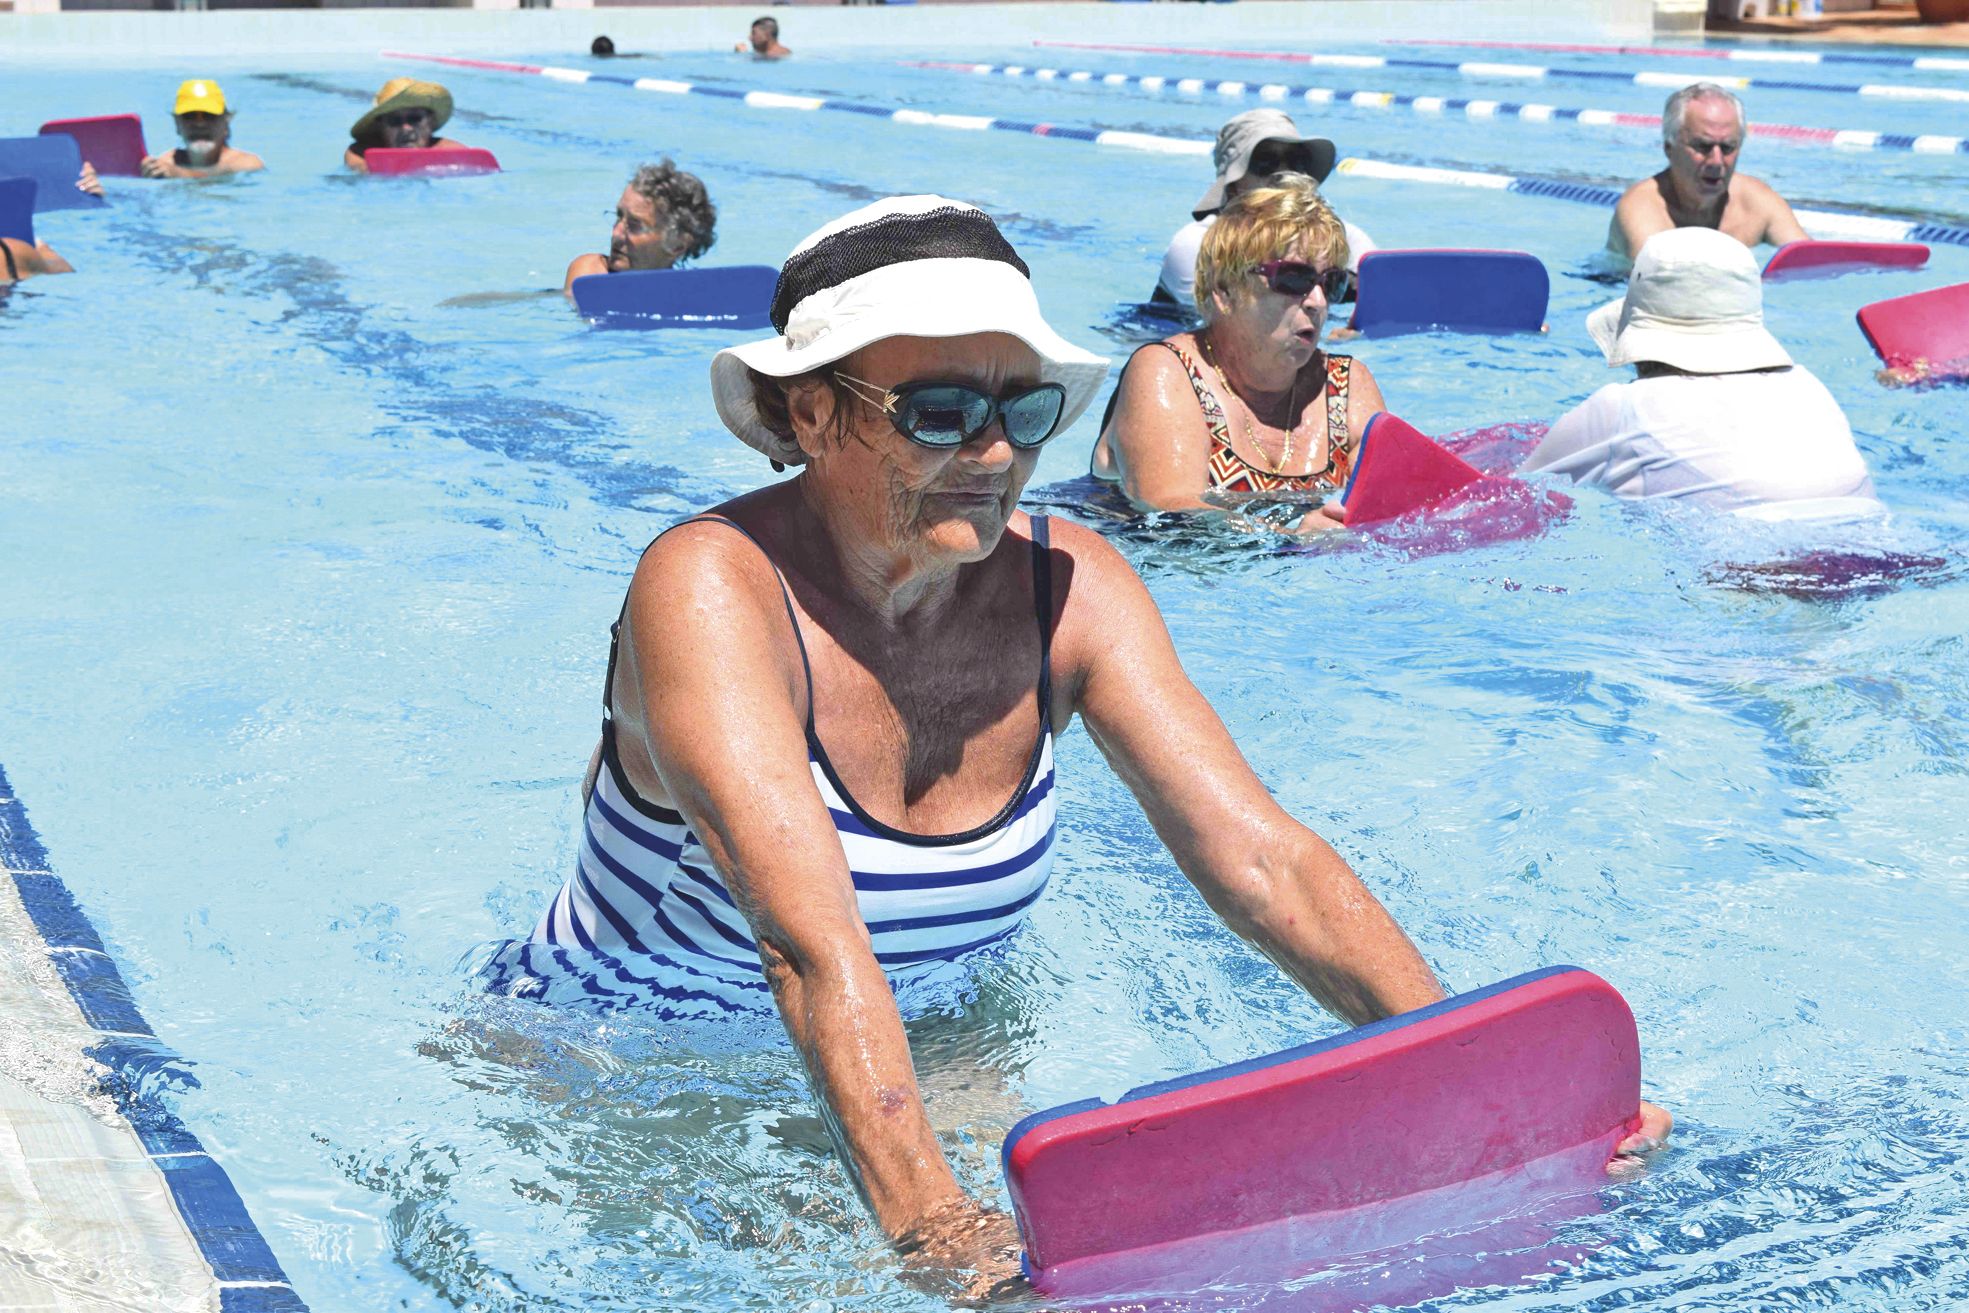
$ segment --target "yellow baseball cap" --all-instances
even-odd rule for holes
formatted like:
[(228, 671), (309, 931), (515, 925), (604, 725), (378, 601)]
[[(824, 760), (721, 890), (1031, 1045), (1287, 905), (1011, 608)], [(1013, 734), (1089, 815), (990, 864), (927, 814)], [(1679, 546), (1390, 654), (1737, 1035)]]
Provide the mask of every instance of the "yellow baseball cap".
[(193, 112), (204, 112), (219, 115), (226, 113), (226, 103), (218, 83), (207, 80), (195, 79), (183, 82), (177, 92), (173, 112), (175, 116)]

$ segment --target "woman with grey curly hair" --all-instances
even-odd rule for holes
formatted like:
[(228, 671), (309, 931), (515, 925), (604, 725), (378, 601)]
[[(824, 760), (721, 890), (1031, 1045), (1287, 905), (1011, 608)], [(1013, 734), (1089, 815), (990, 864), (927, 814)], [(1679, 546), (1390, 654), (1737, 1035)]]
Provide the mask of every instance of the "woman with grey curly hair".
[(701, 180), (664, 159), (659, 164), (641, 166), (617, 201), (608, 254), (591, 253), (579, 256), (568, 266), (563, 291), (571, 296), (572, 282), (586, 275), (650, 269), (665, 269), (703, 254), (714, 244), (716, 211)]

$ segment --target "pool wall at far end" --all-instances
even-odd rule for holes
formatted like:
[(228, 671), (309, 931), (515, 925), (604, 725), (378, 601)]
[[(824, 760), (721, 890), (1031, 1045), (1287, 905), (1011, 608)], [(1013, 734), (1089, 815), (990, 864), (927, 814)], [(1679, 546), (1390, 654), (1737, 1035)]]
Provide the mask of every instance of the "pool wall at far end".
[[(946, 46), (954, 55), (979, 45), (1002, 46), (1009, 31), (1039, 39), (1131, 41), (1202, 45), (1230, 40), (1329, 45), (1448, 30), (1470, 38), (1561, 40), (1592, 37), (1641, 38), (1653, 33), (1654, 0), (1242, 0), (1241, 4), (1213, 6), (1092, 3), (798, 7), (781, 12), (785, 39), (795, 50)], [(621, 48), (652, 52), (726, 48), (743, 35), (744, 13), (727, 6), (637, 7), (539, 10), (408, 9), (0, 13), (0, 58), (46, 56), (126, 62), (134, 56), (360, 53), (407, 46), (441, 52), (586, 51), (594, 35), (607, 31)]]

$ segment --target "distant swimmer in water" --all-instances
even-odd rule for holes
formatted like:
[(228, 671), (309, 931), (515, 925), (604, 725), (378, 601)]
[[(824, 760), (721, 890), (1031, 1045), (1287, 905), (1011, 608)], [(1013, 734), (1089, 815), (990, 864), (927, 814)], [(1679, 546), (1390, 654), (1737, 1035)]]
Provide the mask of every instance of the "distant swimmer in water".
[(1677, 228), (1650, 237), (1635, 263), (1625, 298), (1589, 315), (1588, 327), (1612, 366), (1633, 365), (1634, 380), (1606, 385), (1557, 421), (1521, 467), (1523, 472), (1551, 471), (1631, 499), (1677, 499), (1687, 504), (1766, 519), (1864, 515), (1880, 511), (1866, 464), (1839, 404), (1820, 380), (1795, 362), (1763, 325), (1761, 277), (1757, 262), (1742, 243), (1708, 228)]
[(366, 151), (378, 147), (404, 149), (462, 149), (463, 143), (435, 135), (452, 116), (454, 101), (444, 86), (407, 77), (392, 78), (376, 94), (373, 105), (351, 127), (352, 144), (345, 150), (345, 164), (354, 171), (367, 173)]
[(716, 212), (700, 179), (676, 168), (668, 158), (658, 164), (641, 166), (617, 201), (608, 254), (584, 254), (575, 258), (567, 269), (563, 290), (571, 296), (574, 280), (587, 275), (668, 268), (706, 253), (715, 242)]
[(31, 276), (74, 272), (73, 267), (45, 242), (31, 243), (15, 238), (0, 238), (0, 287), (9, 287)]
[(1766, 183), (1735, 171), (1747, 131), (1747, 119), (1741, 100), (1725, 87), (1700, 81), (1678, 90), (1667, 99), (1662, 118), (1663, 144), (1669, 167), (1629, 187), (1617, 204), (1607, 239), (1608, 256), (1624, 268), (1652, 235), (1675, 227), (1715, 228), (1752, 249), (1762, 244), (1781, 245), (1808, 237), (1785, 200)]
[(734, 46), (735, 52), (748, 52), (760, 59), (780, 59), (792, 54), (791, 50), (779, 42), (779, 26), (776, 19), (769, 16), (763, 16), (753, 21), (750, 27), (748, 41)]
[(1309, 177), (1288, 173), (1236, 196), (1204, 234), (1196, 268), (1196, 294), (1203, 327), (1139, 349), (1124, 368), (1092, 455), (1090, 474), (1114, 482), (1138, 510), (1231, 510), (1244, 522), (1297, 533), (1333, 528), (1341, 519), (1328, 502), (1344, 487), (1362, 434), (1372, 416), (1386, 407), (1366, 363), (1322, 350), (1320, 341), (1330, 307), (1349, 279), (1347, 232)]
[(611, 38), (606, 35), (599, 35), (592, 40), (590, 51), (591, 55), (597, 57), (614, 57), (616, 53), (616, 48)]
[(177, 93), (172, 114), (182, 145), (172, 150), (142, 159), (139, 172), (146, 178), (200, 178), (261, 170), (265, 165), (259, 156), (230, 146), (229, 138), (232, 113), (217, 82), (201, 79), (184, 81)]
[[(1236, 115), (1221, 127), (1213, 154), (1218, 176), (1193, 211), (1193, 221), (1177, 232), (1169, 244), (1152, 301), (1173, 303), (1194, 311), (1197, 258), (1205, 231), (1228, 202), (1246, 191), (1269, 185), (1276, 176), (1290, 171), (1322, 184), (1333, 169), (1337, 150), (1329, 139), (1302, 136), (1289, 116), (1277, 109), (1259, 109)], [(1348, 268), (1357, 271), (1360, 257), (1376, 247), (1367, 234), (1352, 224), (1344, 224), (1349, 254)]]

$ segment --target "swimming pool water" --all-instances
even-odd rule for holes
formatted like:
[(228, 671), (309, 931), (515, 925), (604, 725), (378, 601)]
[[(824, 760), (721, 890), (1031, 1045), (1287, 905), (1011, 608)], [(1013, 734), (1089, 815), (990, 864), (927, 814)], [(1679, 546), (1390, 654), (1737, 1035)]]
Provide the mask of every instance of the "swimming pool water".
[[(238, 108), (235, 142), (268, 158), (266, 175), (200, 187), (113, 182), (109, 211), (44, 216), (42, 231), (83, 272), (23, 286), (0, 309), (5, 368), (0, 477), (5, 766), (163, 1039), (195, 1062), (197, 1082), (164, 1091), (229, 1172), (315, 1309), (921, 1309), (940, 1304), (903, 1278), (830, 1155), (796, 1060), (773, 1027), (712, 1035), (474, 996), (458, 965), (479, 943), (526, 930), (570, 862), (611, 620), (640, 546), (671, 520), (771, 477), (715, 420), (704, 381), (719, 335), (590, 332), (554, 294), (568, 258), (598, 247), (630, 166), (665, 153), (705, 177), (721, 210), (715, 261), (776, 263), (805, 231), (879, 194), (933, 189), (991, 209), (1031, 264), (1047, 314), (1071, 339), (1126, 355), (1115, 307), (1147, 295), (1165, 243), (1209, 180), (1204, 160), (445, 71), (461, 109), (447, 133), (500, 155), (500, 177), (393, 185), (338, 174), (346, 125), (397, 64), (332, 58), (296, 65), (6, 67), (0, 109), (15, 134), (51, 116), (142, 109), (158, 146), (171, 88), (190, 71), (217, 76)], [(1810, 600), (1732, 585), (1730, 568), (1799, 544), (1582, 494), (1572, 517), (1533, 541), (1452, 553), (1353, 543), (1295, 555), (1236, 540), (1116, 533), (1163, 605), (1187, 663), (1269, 785), (1353, 861), (1456, 990), (1559, 961), (1589, 966), (1624, 990), (1640, 1020), (1649, 1093), (1681, 1118), (1674, 1145), (1580, 1229), (1592, 1253), (1565, 1281), (1448, 1298), (1482, 1308), (1948, 1308), (1969, 1297), (1964, 915), (1969, 895), (1964, 393), (1882, 388), (1851, 314), (1860, 303), (1969, 277), (1969, 250), (1937, 246), (1930, 270), (1772, 288), (1771, 326), (1844, 402), (1894, 520), (1865, 539), (1938, 559), (1903, 585)], [(1024, 1112), (1301, 1042), (1339, 1028), (1214, 922), (1082, 734), (1060, 742), (1063, 846), (1055, 886), (1005, 953), (977, 970), (966, 1001), (911, 1023), (930, 1110), (966, 1182), (997, 1199), (997, 1140)], [(1574, 275), (1605, 233), (1606, 210), (1511, 195), (1336, 177), (1333, 202), (1385, 246), (1523, 246), (1554, 271), (1550, 335), (1501, 341), (1424, 337), (1357, 343), (1396, 412), (1432, 433), (1551, 418), (1610, 378), (1579, 323), (1608, 290)], [(1203, 138), (1245, 102), (1026, 84), (898, 67), (892, 57), (805, 57), (774, 68), (678, 54), (637, 72)], [(1599, 181), (1639, 177), (1660, 160), (1651, 133), (1331, 107), (1299, 113), (1351, 155)], [(1840, 152), (1754, 140), (1743, 163), (1801, 203), (1969, 220), (1961, 158)], [(1751, 113), (1770, 121), (1902, 131), (1959, 132), (1952, 107), (1752, 92)], [(1071, 511), (1093, 418), (1048, 448), (1028, 500)], [(1287, 70), (1278, 80), (1471, 95), (1469, 82), (1386, 70)], [(1059, 52), (1060, 67), (1250, 76), (1217, 60)], [(1656, 113), (1658, 90), (1549, 84), (1515, 98)], [(966, 59), (1035, 63), (1029, 47), (964, 51)], [(1264, 1293), (1230, 1290), (1205, 1302), (1246, 1308)]]

